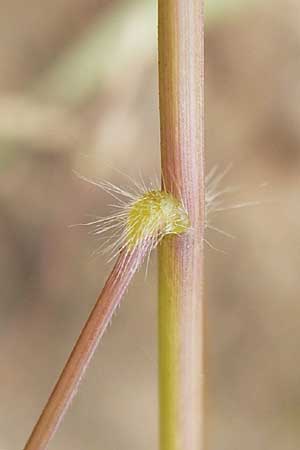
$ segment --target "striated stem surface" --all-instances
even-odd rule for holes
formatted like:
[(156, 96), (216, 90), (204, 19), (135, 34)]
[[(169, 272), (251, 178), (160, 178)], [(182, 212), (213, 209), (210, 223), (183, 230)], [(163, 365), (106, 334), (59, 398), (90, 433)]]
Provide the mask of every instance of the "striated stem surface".
[(161, 157), (163, 186), (169, 192), (182, 199), (191, 220), (192, 228), (186, 235), (165, 238), (160, 246), (159, 269), (159, 344), (160, 366), (160, 438), (161, 450), (204, 450), (203, 423), (203, 251), (205, 220), (204, 147), (204, 87), (203, 0), (158, 0), (159, 18), (158, 36), (159, 56), (159, 88), (161, 135)]

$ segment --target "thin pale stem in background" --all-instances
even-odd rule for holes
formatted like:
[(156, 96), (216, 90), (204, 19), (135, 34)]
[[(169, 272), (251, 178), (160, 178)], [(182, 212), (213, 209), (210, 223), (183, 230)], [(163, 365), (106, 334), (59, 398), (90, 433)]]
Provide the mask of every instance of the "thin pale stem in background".
[(204, 89), (203, 0), (158, 0), (159, 18), (158, 38), (159, 48), (159, 80), (162, 176), (164, 188), (182, 200), (188, 212), (192, 224), (190, 232), (182, 236), (165, 238), (160, 247), (159, 278), (160, 291), (159, 306), (160, 399), (160, 436), (161, 450), (204, 450), (203, 422), (203, 250), (205, 219), (204, 146)]

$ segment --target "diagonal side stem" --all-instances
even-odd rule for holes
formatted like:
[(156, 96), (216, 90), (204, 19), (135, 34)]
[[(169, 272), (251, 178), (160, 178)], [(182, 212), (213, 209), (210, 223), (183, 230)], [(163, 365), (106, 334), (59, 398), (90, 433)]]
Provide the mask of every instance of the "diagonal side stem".
[(202, 0), (158, 0), (159, 21), (158, 34), (159, 58), (159, 85), (161, 140), (161, 153), (162, 175), (164, 188), (182, 200), (188, 212), (192, 226), (190, 232), (182, 236), (164, 239), (160, 247), (159, 268), (159, 339), (160, 373), (160, 438), (161, 450), (204, 450), (203, 423), (203, 250), (205, 219), (204, 144), (204, 58), (203, 29), (204, 13)]
[(142, 244), (131, 251), (123, 250), (120, 254), (116, 263), (83, 329), (71, 354), (49, 399), (23, 450), (45, 450), (50, 440), (57, 430), (73, 398), (77, 392), (79, 385), (94, 354), (99, 342), (112, 318), (114, 312), (116, 308), (120, 303), (130, 283), (132, 278), (142, 263), (148, 248), (147, 244)]

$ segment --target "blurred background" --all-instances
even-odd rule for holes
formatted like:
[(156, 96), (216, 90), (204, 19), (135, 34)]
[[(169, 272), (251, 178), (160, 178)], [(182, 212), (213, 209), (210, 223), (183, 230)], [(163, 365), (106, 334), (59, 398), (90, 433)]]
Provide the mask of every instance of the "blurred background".
[[(159, 175), (159, 140), (156, 38), (156, 0), (68, 0), (36, 1), (0, 0), (0, 404), (0, 450), (18, 450), (22, 448), (111, 267), (102, 256), (92, 256), (98, 244), (86, 228), (69, 226), (109, 212), (111, 200), (104, 192), (75, 177), (74, 170), (89, 178), (107, 180), (122, 186), (131, 184), (126, 175), (147, 180)], [(299, 174), (300, 166), (300, 5), (296, 0), (263, 2), (206, 0), (206, 152), (208, 169), (217, 166), (221, 172), (231, 163), (232, 167), (221, 184), (224, 188), (236, 186), (237, 191), (226, 196), (226, 205), (255, 201), (261, 205), (226, 211), (215, 216), (214, 225), (236, 236), (233, 240), (209, 231), (207, 238), (219, 251), (206, 247), (206, 304), (207, 450), (297, 450), (300, 442), (299, 286), (300, 246)], [(102, 343), (72, 406), (50, 448), (58, 450), (141, 450), (158, 449), (157, 402), (156, 300), (157, 296), (156, 258), (153, 254), (147, 278), (143, 269), (137, 276)]]

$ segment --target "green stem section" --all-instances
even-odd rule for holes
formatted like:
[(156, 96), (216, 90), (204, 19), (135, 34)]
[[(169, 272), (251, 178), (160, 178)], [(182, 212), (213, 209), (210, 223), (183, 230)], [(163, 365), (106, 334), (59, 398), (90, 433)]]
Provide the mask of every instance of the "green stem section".
[(203, 9), (203, 0), (158, 0), (159, 18), (159, 73), (162, 175), (164, 188), (182, 201), (186, 208), (192, 225), (190, 231), (182, 236), (165, 238), (160, 246), (159, 269), (159, 347), (160, 373), (160, 436), (161, 450), (204, 450), (203, 425), (203, 303), (202, 299), (203, 283), (203, 244), (205, 221), (204, 146), (203, 132), (204, 102), (204, 80)]

